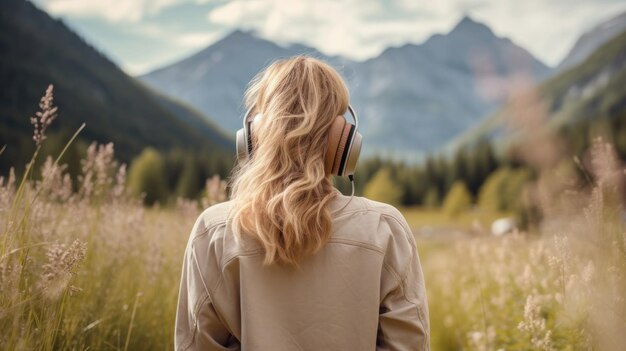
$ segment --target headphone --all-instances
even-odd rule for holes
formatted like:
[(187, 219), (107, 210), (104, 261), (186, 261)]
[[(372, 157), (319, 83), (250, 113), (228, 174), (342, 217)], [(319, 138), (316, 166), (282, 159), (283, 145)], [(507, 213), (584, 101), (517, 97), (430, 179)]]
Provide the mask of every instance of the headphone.
[[(362, 135), (357, 131), (358, 123), (357, 117), (352, 107), (348, 104), (348, 111), (354, 120), (354, 124), (349, 123), (343, 115), (337, 116), (331, 125), (328, 134), (328, 141), (324, 164), (326, 173), (338, 176), (347, 176), (352, 178), (361, 149), (362, 141)], [(243, 128), (239, 129), (236, 134), (236, 148), (238, 161), (243, 162), (249, 159), (252, 154), (252, 132), (254, 124), (257, 118), (261, 118), (261, 114), (256, 114), (251, 122), (249, 119), (250, 115), (254, 108), (254, 104), (247, 111), (243, 119)]]

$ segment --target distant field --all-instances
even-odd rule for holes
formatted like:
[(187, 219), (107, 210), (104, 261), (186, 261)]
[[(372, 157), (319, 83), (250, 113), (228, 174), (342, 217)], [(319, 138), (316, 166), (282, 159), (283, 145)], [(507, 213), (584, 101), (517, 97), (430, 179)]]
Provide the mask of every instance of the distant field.
[(497, 219), (511, 216), (511, 214), (494, 212), (482, 211), (477, 209), (462, 213), (457, 216), (452, 217), (445, 213), (440, 209), (419, 207), (403, 207), (399, 209), (402, 212), (414, 233), (419, 236), (445, 235), (447, 236), (462, 233), (469, 233), (480, 234), (489, 233), (492, 222)]

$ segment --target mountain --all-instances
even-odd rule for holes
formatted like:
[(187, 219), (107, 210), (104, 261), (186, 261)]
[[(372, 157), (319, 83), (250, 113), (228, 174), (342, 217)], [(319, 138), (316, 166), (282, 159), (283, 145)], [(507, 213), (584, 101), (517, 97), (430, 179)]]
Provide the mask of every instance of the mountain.
[(59, 119), (53, 123), (49, 134), (73, 132), (85, 121), (86, 127), (79, 137), (84, 141), (115, 142), (116, 156), (126, 163), (148, 145), (161, 150), (177, 148), (231, 155), (234, 147), (232, 139), (197, 111), (151, 90), (142, 83), (124, 73), (113, 63), (70, 30), (62, 21), (53, 19), (29, 2), (22, 0), (3, 0), (0, 4), (0, 80), (3, 84), (0, 94), (0, 146), (6, 144), (7, 148), (0, 158), (1, 171), (6, 171), (9, 165), (19, 165), (32, 154), (32, 129), (29, 119), (37, 109), (37, 104), (49, 83), (54, 85), (55, 103), (59, 109)]
[(243, 94), (248, 83), (258, 71), (276, 59), (304, 53), (327, 60), (342, 73), (350, 89), (352, 103), (358, 113), (361, 131), (366, 139), (364, 154), (384, 154), (405, 159), (417, 158), (423, 152), (434, 150), (474, 123), (506, 99), (510, 91), (516, 90), (521, 81), (535, 82), (548, 75), (551, 70), (526, 51), (505, 38), (499, 38), (486, 26), (465, 16), (451, 32), (445, 35), (435, 35), (420, 45), (407, 44), (401, 47), (387, 49), (379, 56), (360, 63), (341, 57), (327, 57), (315, 50), (302, 45), (280, 46), (247, 32), (235, 31), (207, 48), (188, 58), (140, 77), (148, 86), (193, 105), (201, 111), (214, 117), (218, 125), (230, 131), (240, 128), (241, 122)]
[(589, 31), (583, 34), (576, 42), (570, 51), (559, 65), (556, 71), (562, 71), (581, 63), (598, 48), (605, 43), (619, 34), (626, 30), (626, 13), (623, 13), (615, 17), (598, 25)]
[(241, 127), (242, 103), (243, 93), (247, 85), (256, 73), (276, 59), (283, 58), (299, 54), (307, 54), (328, 59), (314, 49), (300, 45), (282, 47), (268, 41), (258, 38), (251, 34), (237, 30), (205, 49), (175, 64), (159, 69), (139, 78), (145, 83), (157, 90), (186, 102), (196, 107), (201, 111), (215, 117), (218, 124), (227, 130), (233, 132)]
[(541, 80), (551, 71), (529, 53), (507, 39), (497, 37), (487, 26), (465, 17), (447, 34), (433, 36), (421, 45), (408, 44), (401, 47), (388, 49), (379, 56), (355, 66), (355, 79), (351, 83), (355, 103), (364, 117), (363, 134), (374, 148), (406, 158), (416, 151), (429, 152), (437, 149), (446, 142), (471, 126), (505, 100), (511, 92), (530, 82)]
[(501, 150), (517, 142), (526, 140), (541, 131), (537, 126), (547, 126), (549, 130), (563, 132), (568, 140), (578, 149), (585, 143), (590, 131), (600, 126), (612, 134), (619, 150), (623, 150), (626, 157), (626, 30), (600, 47), (581, 63), (550, 78), (541, 84), (518, 95), (496, 112), (479, 123), (475, 127), (458, 137), (447, 149), (469, 146), (482, 139), (491, 139)]

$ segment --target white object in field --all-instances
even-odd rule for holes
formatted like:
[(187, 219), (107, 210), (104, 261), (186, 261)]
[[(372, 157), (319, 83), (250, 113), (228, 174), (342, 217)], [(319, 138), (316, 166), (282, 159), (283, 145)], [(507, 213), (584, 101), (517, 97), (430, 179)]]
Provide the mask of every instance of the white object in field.
[(516, 223), (514, 218), (507, 217), (501, 218), (496, 220), (492, 223), (491, 228), (492, 235), (497, 236), (501, 236), (513, 232), (516, 228)]

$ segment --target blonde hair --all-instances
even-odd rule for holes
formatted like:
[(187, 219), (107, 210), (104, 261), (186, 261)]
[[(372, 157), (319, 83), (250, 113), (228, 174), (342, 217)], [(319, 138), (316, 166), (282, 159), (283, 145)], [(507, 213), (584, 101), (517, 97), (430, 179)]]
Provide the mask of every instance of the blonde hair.
[(345, 112), (349, 102), (348, 90), (341, 76), (329, 65), (317, 59), (304, 56), (297, 56), (292, 58), (276, 61), (255, 77), (246, 92), (245, 101), (248, 108), (253, 107), (254, 114), (261, 113), (262, 117), (255, 122), (252, 134), (253, 153), (250, 159), (236, 168), (233, 174), (231, 187), (234, 213), (233, 222), (236, 235), (246, 234), (255, 238), (265, 249), (264, 265), (276, 263), (299, 266), (300, 260), (305, 256), (316, 252), (327, 242), (331, 232), (331, 214), (326, 205), (338, 194), (334, 191), (330, 174), (324, 170), (324, 159), (327, 147), (328, 131), (335, 117)]

